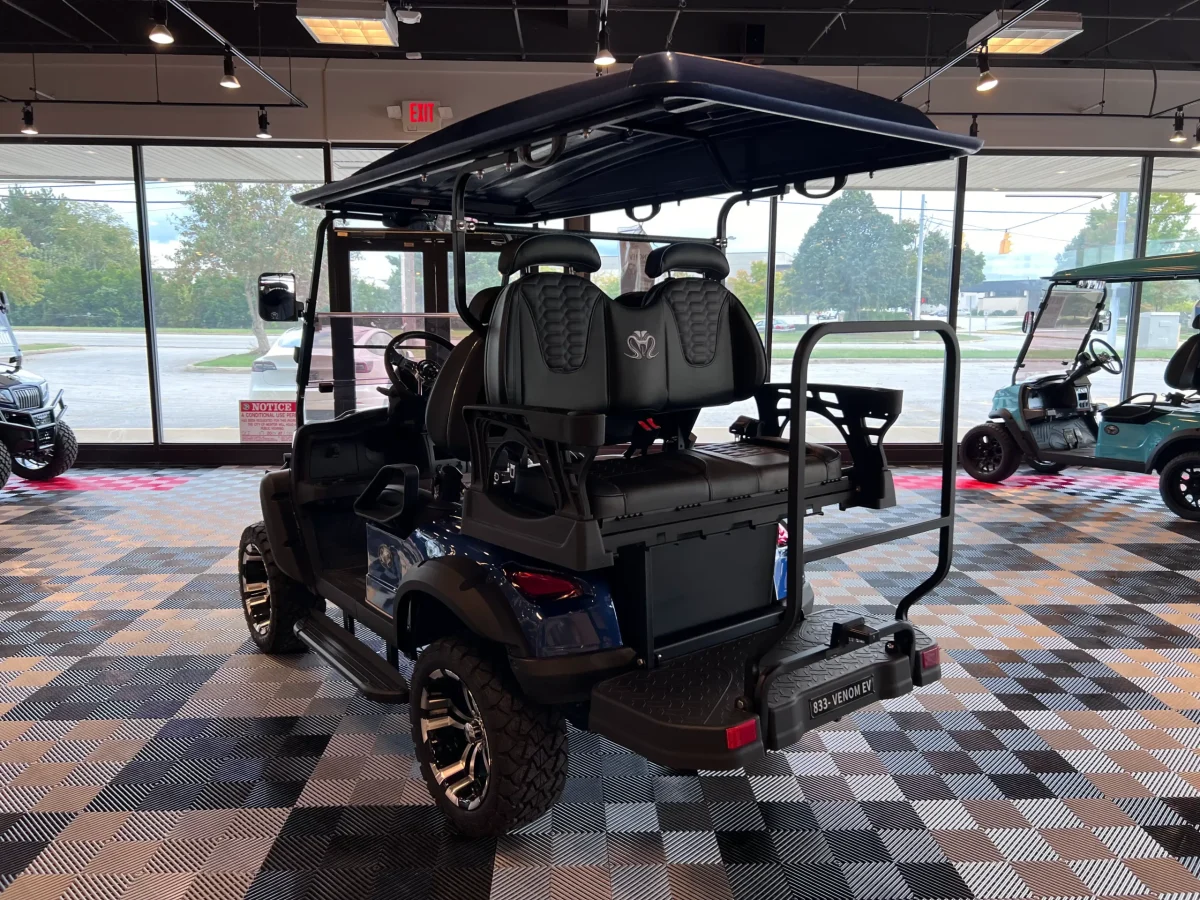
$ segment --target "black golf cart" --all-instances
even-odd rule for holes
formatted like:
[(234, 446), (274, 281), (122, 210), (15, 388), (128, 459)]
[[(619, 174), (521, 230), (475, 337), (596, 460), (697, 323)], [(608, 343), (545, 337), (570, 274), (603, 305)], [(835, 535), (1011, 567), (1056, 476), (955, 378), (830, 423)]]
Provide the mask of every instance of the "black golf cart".
[(78, 454), (78, 446), (73, 430), (61, 419), (66, 408), (61, 389), (51, 402), (47, 380), (22, 369), (23, 356), (8, 317), (9, 308), (7, 296), (0, 290), (0, 489), (4, 486), (12, 473), (33, 481), (48, 481), (68, 471), (75, 462)]
[[(239, 552), (242, 599), (252, 639), (267, 653), (310, 648), (375, 701), (409, 704), (415, 751), (433, 798), (456, 827), (468, 834), (495, 834), (536, 818), (556, 800), (566, 775), (566, 722), (599, 733), (664, 765), (682, 769), (732, 769), (878, 699), (900, 696), (940, 678), (939, 648), (907, 619), (908, 609), (942, 580), (951, 565), (959, 353), (953, 330), (941, 322), (819, 323), (798, 344), (790, 382), (772, 383), (762, 341), (742, 303), (726, 287), (725, 224), (733, 204), (833, 177), (837, 189), (850, 174), (958, 157), (979, 148), (976, 140), (941, 133), (918, 111), (874, 96), (780, 72), (672, 53), (641, 57), (630, 70), (539, 94), (467, 119), (392, 153), (345, 180), (297, 195), (297, 202), (328, 211), (318, 241), (299, 357), (298, 426), (289, 465), (261, 482), (263, 521), (245, 530)], [(397, 333), (384, 356), (390, 378), (386, 407), (355, 412), (352, 353), (337, 361), (338, 340), (351, 343), (353, 317), (331, 322), (334, 373), (318, 389), (350, 404), (332, 421), (305, 423), (303, 409), (318, 316), (314, 299), (325, 239), (334, 217), (371, 218), (415, 236), (449, 214), (455, 309), (468, 331), (455, 345), (437, 328)], [(804, 549), (803, 518), (826, 507), (884, 509), (896, 502), (882, 441), (901, 410), (900, 390), (808, 383), (808, 361), (818, 340), (833, 333), (905, 331), (936, 331), (947, 349), (942, 418), (943, 482), (937, 516)], [(894, 619), (813, 607), (803, 563), (939, 530), (937, 568), (900, 603)], [(533, 223), (605, 211), (729, 193), (711, 240), (537, 229)], [(653, 241), (644, 269), (653, 288), (610, 298), (586, 277), (602, 265), (592, 239)], [(759, 415), (737, 418), (727, 443), (699, 446), (691, 431), (702, 408), (754, 398)], [(495, 282), (467, 302), (466, 247), (483, 237), (497, 246)], [(265, 275), (260, 303), (267, 318), (292, 320), (300, 311), (284, 277)], [(804, 442), (808, 410), (832, 420), (846, 448)], [(361, 625), (384, 641), (378, 655), (354, 631)], [(342, 610), (340, 625), (325, 613), (326, 600)]]

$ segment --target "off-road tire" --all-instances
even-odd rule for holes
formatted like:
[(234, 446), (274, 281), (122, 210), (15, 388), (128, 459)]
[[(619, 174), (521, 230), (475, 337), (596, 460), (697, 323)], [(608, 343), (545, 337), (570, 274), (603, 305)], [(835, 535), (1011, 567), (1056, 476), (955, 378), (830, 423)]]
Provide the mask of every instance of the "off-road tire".
[(960, 442), (960, 460), (965, 471), (975, 480), (987, 483), (999, 483), (1011, 476), (1019, 466), (1023, 458), (1016, 444), (1003, 425), (991, 421), (971, 428)]
[[(321, 610), (325, 603), (306, 587), (283, 572), (275, 561), (265, 525), (260, 521), (246, 528), (239, 541), (238, 556), (239, 591), (244, 616), (251, 638), (261, 651), (270, 654), (303, 652), (308, 648), (294, 634), (295, 623), (309, 614)], [(268, 618), (265, 622), (252, 619), (251, 606), (247, 603), (247, 583), (267, 585), (266, 598), (260, 598), (255, 591), (255, 599), (265, 599)], [(253, 558), (256, 550), (258, 559)]]
[(66, 423), (60, 422), (56, 428), (55, 440), (51, 452), (50, 460), (46, 465), (36, 468), (28, 468), (16, 460), (12, 460), (12, 471), (24, 479), (35, 481), (49, 481), (62, 475), (74, 465), (78, 456), (78, 441), (73, 431)]
[[(1184, 452), (1170, 460), (1160, 469), (1160, 492), (1165, 505), (1178, 516), (1190, 521), (1200, 521), (1200, 451)], [(1185, 485), (1191, 485), (1189, 499), (1189, 490)]]
[[(567, 768), (567, 736), (565, 719), (559, 710), (535, 703), (524, 696), (500, 653), (490, 653), (470, 638), (450, 637), (437, 640), (421, 651), (414, 668), (410, 694), (410, 716), (415, 754), (433, 799), (457, 831), (471, 837), (499, 835), (539, 818), (556, 802), (564, 787)], [(470, 692), (481, 715), (490, 759), (486, 784), (476, 809), (468, 810), (459, 807), (433, 775), (431, 749), (422, 734), (421, 705), (425, 687), (436, 670), (452, 671)]]
[(1054, 475), (1058, 474), (1068, 468), (1067, 464), (1063, 463), (1054, 463), (1042, 461), (1027, 457), (1025, 461), (1027, 465), (1037, 473), (1041, 474)]
[(13, 462), (9, 451), (6, 445), (0, 442), (0, 490), (4, 487), (9, 478), (12, 471)]

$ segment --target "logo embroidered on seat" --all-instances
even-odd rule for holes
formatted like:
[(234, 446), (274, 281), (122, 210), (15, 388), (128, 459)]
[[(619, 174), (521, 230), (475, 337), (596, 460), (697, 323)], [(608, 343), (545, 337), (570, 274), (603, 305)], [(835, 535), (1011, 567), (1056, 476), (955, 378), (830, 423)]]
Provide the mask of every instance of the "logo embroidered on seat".
[(632, 352), (624, 354), (629, 358), (636, 359), (652, 359), (657, 356), (655, 338), (647, 331), (639, 330), (633, 332), (627, 339), (627, 345)]

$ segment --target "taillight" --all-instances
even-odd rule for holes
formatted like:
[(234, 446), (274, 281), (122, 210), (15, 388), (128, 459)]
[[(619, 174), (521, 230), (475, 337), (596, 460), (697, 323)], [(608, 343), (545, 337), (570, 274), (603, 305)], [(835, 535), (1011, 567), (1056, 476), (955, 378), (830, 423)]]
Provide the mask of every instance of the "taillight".
[(758, 737), (756, 719), (750, 719), (726, 729), (726, 735), (727, 749), (734, 750), (752, 743), (756, 741)]
[(939, 666), (941, 661), (941, 652), (939, 646), (935, 645), (921, 651), (920, 656), (921, 670), (928, 670)]
[(272, 362), (268, 360), (258, 360), (252, 363), (252, 371), (257, 372), (272, 371), (277, 369), (276, 365)]
[(368, 361), (356, 361), (355, 366), (355, 372), (358, 374), (368, 374), (372, 369), (372, 363)]
[(579, 582), (571, 578), (547, 572), (506, 566), (505, 573), (512, 584), (527, 598), (536, 602), (551, 602), (571, 599), (583, 596), (583, 589)]
[(789, 537), (787, 529), (781, 522), (777, 526), (778, 530), (777, 541), (777, 546), (782, 547), (787, 546)]

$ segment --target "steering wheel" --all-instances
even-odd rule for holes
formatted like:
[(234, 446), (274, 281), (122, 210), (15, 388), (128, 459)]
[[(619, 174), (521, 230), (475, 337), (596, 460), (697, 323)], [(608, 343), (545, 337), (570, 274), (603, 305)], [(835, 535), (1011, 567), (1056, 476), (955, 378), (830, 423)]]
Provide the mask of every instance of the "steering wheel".
[[(1089, 342), (1088, 351), (1094, 361), (1100, 368), (1109, 373), (1115, 375), (1121, 374), (1123, 370), (1123, 364), (1116, 350), (1104, 340), (1099, 338), (1094, 338)], [(1101, 352), (1097, 352), (1098, 345)]]
[(420, 339), (440, 345), (451, 352), (455, 347), (446, 337), (427, 331), (417, 330), (403, 332), (391, 338), (384, 351), (384, 366), (392, 385), (400, 391), (415, 396), (423, 395), (432, 385), (440, 371), (440, 365), (431, 359), (416, 361), (401, 352), (400, 346), (412, 340)]

